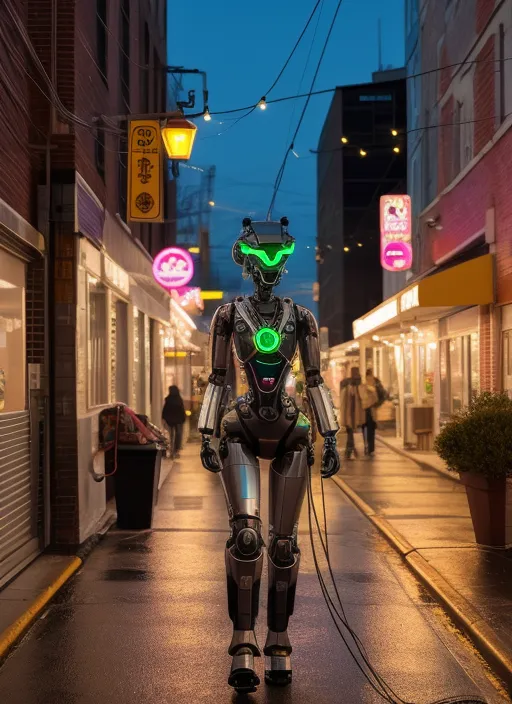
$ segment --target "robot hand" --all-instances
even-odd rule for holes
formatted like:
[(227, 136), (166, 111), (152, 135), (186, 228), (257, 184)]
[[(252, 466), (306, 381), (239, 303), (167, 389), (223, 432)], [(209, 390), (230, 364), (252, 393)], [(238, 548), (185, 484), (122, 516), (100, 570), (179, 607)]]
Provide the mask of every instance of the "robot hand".
[(202, 435), (202, 438), (200, 454), (202, 464), (204, 468), (212, 472), (216, 473), (221, 471), (221, 467), (219, 459), (216, 452), (210, 443), (210, 436), (206, 435)]
[(322, 456), (321, 471), (321, 475), (323, 479), (330, 478), (338, 472), (340, 468), (340, 462), (338, 452), (336, 446), (336, 438), (333, 436), (324, 438), (324, 444)]

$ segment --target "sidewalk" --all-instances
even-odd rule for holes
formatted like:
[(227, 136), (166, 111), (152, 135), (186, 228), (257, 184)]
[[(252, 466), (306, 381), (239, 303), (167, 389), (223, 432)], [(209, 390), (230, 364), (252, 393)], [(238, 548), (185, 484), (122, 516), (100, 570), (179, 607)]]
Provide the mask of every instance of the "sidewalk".
[(468, 633), (484, 655), (508, 680), (512, 677), (512, 551), (487, 548), (476, 545), (464, 487), (450, 476), (444, 476), (447, 470), (440, 466), (432, 467), (430, 453), (418, 453), (427, 456), (428, 462), (422, 457), (417, 459), (415, 453), (392, 449), (392, 442), (387, 438), (379, 443), (374, 460), (346, 461), (335, 481), (392, 543), (416, 574), (434, 592), (457, 622)]

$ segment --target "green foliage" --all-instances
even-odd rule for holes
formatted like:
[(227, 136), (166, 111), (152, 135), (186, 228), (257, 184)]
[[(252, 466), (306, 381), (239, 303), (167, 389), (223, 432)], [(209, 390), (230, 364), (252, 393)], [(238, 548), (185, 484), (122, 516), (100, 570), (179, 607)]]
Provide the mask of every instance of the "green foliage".
[(479, 395), (468, 408), (463, 409), (454, 415), (451, 420), (441, 431), (435, 442), (435, 449), (451, 471), (460, 472), (471, 472), (497, 478), (512, 476), (512, 401), (507, 394), (486, 392)]

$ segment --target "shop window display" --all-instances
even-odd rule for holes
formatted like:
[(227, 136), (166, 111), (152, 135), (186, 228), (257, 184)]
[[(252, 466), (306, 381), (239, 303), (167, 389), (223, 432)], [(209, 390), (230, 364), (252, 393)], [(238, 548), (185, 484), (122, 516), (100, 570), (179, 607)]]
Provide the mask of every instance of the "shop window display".
[(24, 331), (25, 265), (18, 259), (2, 252), (0, 256), (0, 412), (12, 412), (24, 410), (26, 406), (25, 379), (25, 335)]
[(93, 407), (108, 403), (107, 372), (107, 313), (106, 292), (104, 286), (95, 278), (89, 275), (88, 280), (88, 376), (89, 406)]

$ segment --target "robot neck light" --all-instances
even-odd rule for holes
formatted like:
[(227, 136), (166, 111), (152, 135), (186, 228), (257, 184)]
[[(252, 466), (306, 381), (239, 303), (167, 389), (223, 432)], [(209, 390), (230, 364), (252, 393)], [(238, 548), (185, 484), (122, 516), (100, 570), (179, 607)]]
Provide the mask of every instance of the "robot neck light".
[(268, 327), (263, 327), (258, 330), (254, 336), (254, 344), (258, 352), (265, 354), (271, 354), (277, 351), (281, 344), (281, 337), (277, 331)]
[(263, 249), (254, 248), (246, 243), (242, 243), (240, 246), (241, 252), (245, 255), (253, 255), (260, 259), (263, 264), (268, 267), (274, 267), (279, 264), (284, 256), (290, 255), (294, 252), (295, 244), (293, 241), (290, 245), (282, 247), (270, 257), (268, 252)]

